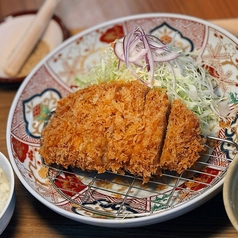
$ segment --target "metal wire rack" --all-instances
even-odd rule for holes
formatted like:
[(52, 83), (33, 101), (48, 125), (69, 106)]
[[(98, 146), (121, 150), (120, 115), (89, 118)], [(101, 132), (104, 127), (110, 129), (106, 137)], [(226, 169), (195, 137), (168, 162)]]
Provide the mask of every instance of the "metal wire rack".
[[(147, 184), (143, 185), (141, 178), (126, 174), (122, 175), (109, 172), (102, 174), (98, 174), (95, 172), (88, 173), (77, 169), (72, 169), (66, 170), (52, 166), (48, 166), (48, 178), (55, 189), (63, 196), (86, 211), (116, 218), (125, 218), (145, 216), (164, 211), (180, 205), (190, 199), (198, 196), (206, 191), (223, 178), (232, 159), (228, 159), (220, 153), (220, 155), (206, 154), (202, 160), (197, 161), (193, 168), (185, 170), (181, 175), (165, 171), (161, 177), (151, 179)], [(237, 150), (231, 151), (235, 155)], [(220, 163), (213, 163), (215, 159)], [(221, 142), (230, 144), (232, 142)]]
[(206, 145), (207, 147), (207, 153), (202, 155), (200, 159), (196, 162), (192, 168), (188, 169), (179, 175), (165, 170), (161, 176), (152, 178), (147, 184), (142, 184), (142, 179), (127, 173), (123, 174), (116, 174), (109, 171), (105, 173), (101, 174), (94, 172), (87, 172), (73, 168), (66, 170), (54, 165), (51, 166), (45, 165), (48, 169), (48, 178), (54, 189), (66, 199), (73, 203), (77, 207), (85, 212), (99, 216), (111, 217), (113, 219), (122, 219), (148, 216), (169, 210), (181, 205), (192, 199), (197, 197), (204, 193), (224, 178), (230, 163), (236, 155), (238, 150), (238, 146), (235, 142), (231, 140), (212, 137), (208, 137)]

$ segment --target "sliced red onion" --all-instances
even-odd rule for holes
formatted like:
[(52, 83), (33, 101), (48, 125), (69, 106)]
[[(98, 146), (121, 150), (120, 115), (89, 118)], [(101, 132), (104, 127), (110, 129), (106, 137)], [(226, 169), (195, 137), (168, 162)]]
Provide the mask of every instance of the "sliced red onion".
[(149, 75), (148, 79), (149, 83), (144, 81), (147, 85), (153, 86), (154, 80), (154, 70), (155, 64), (163, 62), (169, 63), (171, 61), (175, 60), (179, 55), (179, 54), (170, 50), (168, 46), (161, 42), (160, 39), (153, 35), (145, 34), (144, 30), (140, 27), (137, 27), (130, 32), (124, 37), (116, 42), (114, 46), (114, 51), (119, 60), (125, 62), (127, 68), (138, 78), (143, 81), (137, 74), (131, 65), (132, 64), (138, 67), (146, 67), (148, 71)]
[(118, 59), (124, 61), (125, 61), (125, 58), (123, 50), (123, 43), (120, 41), (119, 41), (115, 43), (114, 46), (114, 52)]
[[(141, 49), (140, 51), (136, 50), (138, 51), (134, 50), (133, 53), (132, 51), (128, 57), (128, 61), (131, 63), (137, 63), (137, 66), (138, 65), (144, 66), (143, 65), (138, 63), (138, 62), (140, 62), (142, 58), (148, 51), (147, 49)], [(119, 43), (115, 44), (114, 49), (115, 54), (120, 60), (125, 61), (125, 57), (122, 46), (122, 43), (117, 42)]]

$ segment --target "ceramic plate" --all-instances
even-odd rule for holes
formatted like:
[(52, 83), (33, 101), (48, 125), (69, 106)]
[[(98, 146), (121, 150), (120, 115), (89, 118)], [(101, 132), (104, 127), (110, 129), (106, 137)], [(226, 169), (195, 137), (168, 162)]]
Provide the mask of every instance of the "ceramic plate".
[(175, 44), (185, 51), (197, 51), (201, 56), (205, 65), (210, 65), (209, 72), (219, 78), (219, 91), (227, 95), (230, 103), (229, 110), (233, 113), (237, 108), (238, 96), (237, 91), (238, 41), (234, 36), (222, 29), (203, 20), (187, 16), (171, 14), (148, 14), (144, 15), (136, 15), (107, 22), (84, 31), (67, 40), (41, 61), (26, 79), (18, 90), (10, 111), (7, 129), (7, 145), (12, 165), (19, 179), (30, 193), (45, 205), (61, 215), (80, 222), (101, 226), (114, 227), (129, 227), (146, 225), (163, 221), (174, 218), (195, 208), (214, 196), (221, 189), (226, 171), (234, 156), (234, 147), (232, 142), (237, 136), (234, 128), (237, 123), (235, 115), (230, 126), (223, 124), (217, 135), (222, 139), (226, 138), (228, 142), (222, 142), (214, 143), (215, 147), (209, 156), (199, 162), (195, 169), (186, 171), (181, 176), (171, 173), (165, 173), (161, 178), (150, 181), (147, 185), (142, 185), (140, 178), (135, 178), (127, 174), (123, 176), (109, 173), (98, 175), (94, 173), (86, 173), (79, 170), (62, 171), (58, 169), (44, 166), (38, 152), (42, 128), (48, 114), (55, 107), (58, 100), (71, 92), (75, 86), (74, 80), (77, 74), (86, 72), (99, 62), (103, 50), (114, 40), (123, 36), (134, 27), (140, 25), (146, 32), (157, 35), (164, 43), (170, 43), (176, 32)]

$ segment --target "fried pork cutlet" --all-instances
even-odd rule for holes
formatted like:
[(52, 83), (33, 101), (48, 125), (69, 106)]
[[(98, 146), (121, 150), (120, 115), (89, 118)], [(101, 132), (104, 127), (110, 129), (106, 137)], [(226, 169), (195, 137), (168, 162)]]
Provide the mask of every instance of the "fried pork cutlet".
[(126, 171), (143, 178), (143, 182), (147, 182), (152, 175), (159, 173), (159, 160), (163, 144), (164, 135), (167, 125), (167, 118), (170, 108), (170, 104), (166, 92), (161, 89), (151, 89), (140, 82), (136, 80), (131, 82), (117, 81), (93, 85), (70, 94), (58, 102), (55, 115), (44, 129), (42, 133), (42, 145), (39, 151), (46, 164), (51, 164), (55, 163), (61, 165), (66, 168), (70, 166), (89, 171), (96, 170), (100, 173), (110, 170), (114, 172), (122, 173)]
[(171, 112), (169, 118), (165, 141), (164, 144), (160, 160), (160, 165), (161, 169), (175, 171), (178, 173), (180, 173), (187, 169), (191, 167), (200, 156), (200, 154), (204, 149), (202, 138), (200, 135), (200, 124), (199, 120), (195, 114), (191, 111), (183, 104), (181, 100), (175, 100), (172, 106)]
[(143, 182), (147, 182), (152, 174), (160, 174), (159, 163), (160, 157), (162, 150), (165, 133), (167, 126), (167, 122), (170, 109), (170, 104), (167, 95), (164, 91), (154, 90), (150, 90), (146, 96), (144, 109), (144, 113), (142, 118), (143, 122), (141, 125), (143, 125), (143, 129), (137, 135), (137, 139), (133, 145), (133, 150), (131, 158), (130, 163), (127, 168), (132, 174), (136, 174), (144, 177)]

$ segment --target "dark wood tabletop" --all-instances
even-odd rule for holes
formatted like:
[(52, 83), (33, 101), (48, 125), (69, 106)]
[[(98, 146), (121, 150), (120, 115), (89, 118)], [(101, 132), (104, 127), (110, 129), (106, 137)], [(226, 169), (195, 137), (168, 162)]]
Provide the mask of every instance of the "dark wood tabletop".
[[(114, 237), (123, 237), (127, 238), (134, 237), (147, 237), (151, 238), (156, 237), (174, 237), (192, 238), (211, 237), (238, 237), (238, 234), (231, 224), (225, 211), (221, 191), (214, 197), (201, 206), (183, 215), (168, 221), (148, 226), (143, 226), (135, 228), (116, 229), (93, 226), (74, 221), (58, 214), (46, 207), (30, 194), (16, 177), (16, 204), (13, 216), (8, 226), (3, 233), (1, 237), (13, 238), (38, 237), (51, 238), (66, 237)], [(238, 0), (67, 0), (61, 0), (55, 14), (60, 17), (72, 34), (80, 30), (108, 20), (134, 14), (154, 12), (179, 13), (198, 17), (207, 20), (220, 20), (234, 18), (238, 16)], [(6, 127), (8, 114), (17, 89), (12, 89), (0, 88), (0, 151), (7, 156), (6, 137)], [(0, 0), (0, 18), (15, 12), (25, 10), (37, 10), (42, 4), (43, 0)]]

